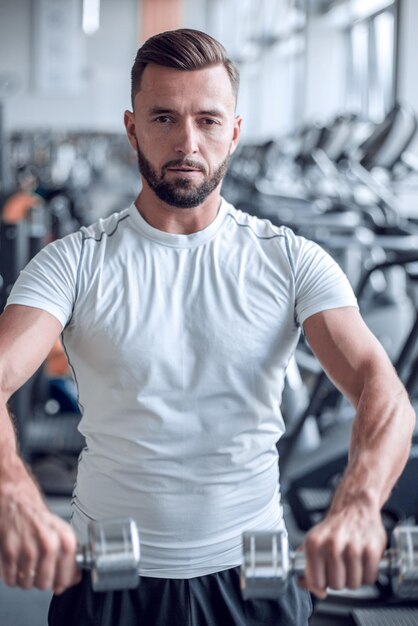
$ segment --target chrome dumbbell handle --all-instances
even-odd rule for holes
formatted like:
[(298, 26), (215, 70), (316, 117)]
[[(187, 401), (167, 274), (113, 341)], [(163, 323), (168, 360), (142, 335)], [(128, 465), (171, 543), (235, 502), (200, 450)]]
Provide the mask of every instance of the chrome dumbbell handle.
[(79, 545), (76, 554), (76, 563), (79, 569), (86, 569), (91, 571), (92, 586), (95, 591), (103, 591), (135, 588), (139, 582), (140, 542), (138, 529), (134, 520), (128, 519), (121, 520), (109, 520), (97, 522), (90, 522), (88, 528), (88, 539), (87, 544)]
[[(243, 534), (243, 564), (241, 570), (241, 588), (245, 598), (276, 598), (283, 592), (291, 575), (304, 576), (306, 562), (304, 553), (300, 551), (293, 552), (289, 550), (287, 535), (282, 532), (252, 532)], [(385, 551), (379, 564), (379, 574), (390, 578), (394, 592), (400, 597), (409, 598), (418, 598), (418, 527), (400, 526), (393, 531), (391, 548)]]

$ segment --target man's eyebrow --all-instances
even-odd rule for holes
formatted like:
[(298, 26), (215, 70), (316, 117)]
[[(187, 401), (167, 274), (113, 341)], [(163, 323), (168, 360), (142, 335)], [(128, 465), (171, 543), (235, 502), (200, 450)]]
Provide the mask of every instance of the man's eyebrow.
[(202, 110), (197, 112), (198, 115), (206, 115), (210, 117), (224, 117), (224, 112), (218, 109), (211, 109), (209, 110)]
[(148, 112), (152, 115), (171, 114), (175, 113), (177, 112), (173, 109), (168, 108), (164, 107), (160, 107), (154, 106)]
[[(166, 107), (153, 106), (149, 111), (149, 115), (159, 115), (176, 114), (179, 112), (173, 109)], [(211, 117), (224, 117), (225, 113), (219, 109), (212, 109), (206, 110), (200, 110), (195, 113), (195, 115), (205, 115)]]

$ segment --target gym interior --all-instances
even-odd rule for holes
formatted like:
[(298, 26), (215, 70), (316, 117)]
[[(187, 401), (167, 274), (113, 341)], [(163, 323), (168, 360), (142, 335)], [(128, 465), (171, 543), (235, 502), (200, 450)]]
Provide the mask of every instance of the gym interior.
[[(418, 55), (418, 2), (412, 0), (9, 0), (0, 0), (0, 305), (2, 311), (19, 272), (45, 245), (130, 205), (140, 190), (137, 159), (126, 138), (122, 113), (130, 107), (130, 70), (137, 48), (154, 33), (181, 27), (203, 30), (222, 42), (241, 71), (241, 82), (237, 110), (243, 119), (240, 143), (233, 156), (222, 187), (223, 196), (241, 210), (286, 226), (323, 246), (345, 271), (356, 293), (364, 319), (386, 349), (413, 402), (418, 396), (418, 82), (415, 75)], [(281, 405), (287, 431), (279, 442), (282, 499), (291, 546), (300, 545), (306, 532), (324, 516), (347, 459), (353, 409), (327, 378), (302, 336), (289, 366)], [(77, 428), (80, 418), (76, 383), (60, 341), (34, 376), (10, 400), (21, 454), (37, 479), (51, 510), (68, 520), (79, 455), (86, 443)], [(332, 592), (315, 603), (311, 626), (417, 626), (418, 600), (397, 592), (391, 575), (384, 571), (375, 585), (354, 591)], [(392, 547), (396, 527), (414, 528), (418, 515), (418, 438), (413, 440), (409, 460), (381, 515)], [(13, 588), (0, 584), (0, 625), (5, 626), (45, 626), (51, 592)], [(410, 586), (417, 577), (418, 558), (407, 566)], [(405, 543), (418, 547), (412, 530)], [(397, 551), (408, 550), (395, 541)]]

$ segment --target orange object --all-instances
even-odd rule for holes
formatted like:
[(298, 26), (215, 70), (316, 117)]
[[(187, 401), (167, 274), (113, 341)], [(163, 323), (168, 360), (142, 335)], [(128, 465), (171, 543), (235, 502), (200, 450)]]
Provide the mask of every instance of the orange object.
[(16, 192), (6, 200), (2, 208), (1, 220), (5, 223), (11, 224), (21, 222), (27, 215), (30, 209), (41, 202), (41, 198), (35, 194), (31, 194), (24, 192)]
[(59, 339), (55, 343), (53, 347), (46, 360), (46, 372), (48, 376), (53, 377), (68, 376), (70, 369), (68, 361), (65, 352), (61, 343)]
[(151, 36), (164, 31), (180, 28), (182, 26), (183, 10), (183, 0), (141, 0), (139, 8), (140, 22), (140, 42), (142, 43)]

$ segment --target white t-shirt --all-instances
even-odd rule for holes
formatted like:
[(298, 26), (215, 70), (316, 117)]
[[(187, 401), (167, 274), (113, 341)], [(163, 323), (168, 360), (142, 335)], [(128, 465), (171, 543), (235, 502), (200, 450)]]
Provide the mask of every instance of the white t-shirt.
[(319, 246), (295, 234), (237, 210), (223, 200), (218, 216), (207, 228), (189, 235), (173, 234), (151, 228), (134, 206), (46, 246), (21, 273), (7, 302), (41, 308), (57, 317), (64, 327), (63, 340), (77, 383), (82, 414), (79, 428), (87, 440), (81, 456), (73, 501), (72, 523), (80, 541), (84, 541), (87, 520), (129, 516), (137, 520), (141, 537), (141, 572), (147, 576), (179, 578), (198, 576), (238, 565), (241, 561), (241, 535), (244, 530), (281, 528), (283, 523), (278, 486), (278, 459), (276, 443), (285, 430), (280, 408), (285, 369), (298, 341), (301, 325), (311, 314), (334, 307), (357, 306), (353, 292), (342, 270)]

